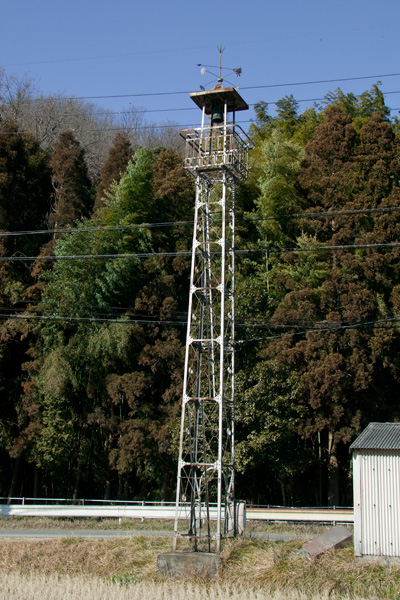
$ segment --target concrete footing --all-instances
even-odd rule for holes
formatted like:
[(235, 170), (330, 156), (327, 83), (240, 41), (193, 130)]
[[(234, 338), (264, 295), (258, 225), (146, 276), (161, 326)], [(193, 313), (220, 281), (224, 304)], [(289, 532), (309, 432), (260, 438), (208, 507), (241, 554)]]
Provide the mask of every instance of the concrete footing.
[(159, 554), (157, 558), (157, 571), (163, 575), (168, 576), (188, 576), (193, 575), (211, 578), (216, 575), (221, 564), (221, 559), (218, 554), (199, 552), (171, 552)]

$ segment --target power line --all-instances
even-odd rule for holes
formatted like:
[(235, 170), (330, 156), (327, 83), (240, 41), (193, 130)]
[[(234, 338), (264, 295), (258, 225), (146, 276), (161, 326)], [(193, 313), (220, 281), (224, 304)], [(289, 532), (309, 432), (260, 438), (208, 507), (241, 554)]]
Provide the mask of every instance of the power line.
[[(151, 313), (140, 312), (139, 314), (128, 312), (133, 309), (130, 307), (109, 307), (99, 312), (99, 307), (91, 306), (83, 306), (78, 310), (66, 309), (62, 310), (39, 305), (43, 302), (39, 300), (37, 301), (22, 301), (29, 306), (17, 308), (15, 306), (9, 307), (3, 305), (0, 309), (2, 316), (18, 316), (18, 314), (38, 316), (37, 313), (50, 313), (55, 312), (58, 319), (63, 316), (68, 320), (70, 315), (77, 318), (82, 317), (101, 318), (105, 317), (108, 319), (112, 318), (113, 313), (129, 319), (130, 321), (135, 319), (139, 322), (157, 322), (161, 319), (164, 323), (167, 317), (162, 318), (161, 313), (164, 312), (160, 309), (160, 315), (155, 315)], [(399, 318), (395, 317), (359, 323), (358, 321), (353, 322), (338, 320), (333, 321), (309, 319), (289, 319), (279, 320), (273, 319), (268, 320), (261, 316), (255, 317), (243, 315), (238, 315), (239, 320), (236, 324), (236, 327), (250, 329), (279, 329), (314, 328), (318, 327), (316, 331), (324, 330), (325, 328), (334, 329), (342, 329), (346, 327), (357, 327), (369, 325), (376, 323), (399, 322)], [(168, 311), (168, 316), (174, 315), (176, 317), (184, 318), (186, 323), (187, 312), (181, 311)], [(167, 323), (180, 323), (181, 321), (174, 320)], [(28, 305), (36, 303), (36, 307)], [(120, 311), (124, 311), (123, 315)]]
[[(0, 231), (0, 237), (12, 237), (41, 234), (47, 235), (54, 234), (66, 233), (70, 234), (84, 232), (104, 232), (169, 227), (193, 226), (194, 221), (172, 221), (168, 222), (161, 222), (145, 223), (110, 226), (95, 226), (71, 228), (63, 228), (39, 230), (25, 230), (9, 232), (5, 231)], [(346, 216), (364, 214), (384, 214), (400, 211), (400, 207), (396, 206), (392, 207), (382, 207), (366, 209), (355, 209), (334, 211), (298, 213), (264, 216), (255, 216), (249, 215), (236, 219), (236, 222), (252, 222), (276, 220), (301, 219), (340, 216)]]
[[(123, 315), (122, 318), (116, 318), (92, 316), (87, 317), (83, 316), (70, 316), (26, 314), (5, 314), (0, 311), (0, 320), (24, 320), (70, 322), (109, 323), (113, 323), (123, 325), (150, 325), (187, 326), (187, 321), (182, 321), (158, 319), (133, 319), (128, 315)], [(381, 319), (350, 324), (329, 324), (318, 327), (310, 324), (310, 328), (298, 331), (259, 338), (254, 338), (236, 341), (236, 344), (240, 344), (257, 341), (267, 341), (273, 339), (280, 339), (288, 337), (299, 336), (309, 333), (318, 333), (328, 331), (341, 331), (350, 329), (377, 328), (393, 328), (400, 322), (400, 318), (394, 317), (393, 318)], [(265, 325), (254, 325), (253, 328), (262, 329), (272, 329), (276, 327)], [(237, 324), (236, 327), (250, 328), (245, 324)]]
[[(96, 117), (101, 116), (130, 115), (156, 113), (198, 111), (198, 107), (181, 107), (177, 108), (147, 109), (135, 109), (132, 111), (128, 110), (112, 111), (104, 110), (100, 112), (94, 112), (91, 116)], [(295, 103), (322, 102), (329, 102), (326, 97), (299, 99), (295, 99)], [(163, 124), (159, 125), (152, 123), (146, 126), (141, 126), (134, 129), (136, 130), (141, 128), (139, 127), (152, 128), (156, 128), (168, 126), (172, 126), (174, 125)], [(394, 91), (382, 92), (383, 96), (396, 94), (400, 94), (400, 90), (398, 91)], [(281, 100), (268, 101), (267, 106), (276, 106), (280, 101)], [(76, 116), (75, 113), (70, 112), (63, 113), (63, 117)], [(249, 103), (248, 107), (254, 107), (257, 103)], [(387, 107), (391, 110), (398, 110), (397, 108), (393, 108)], [(242, 123), (252, 122), (251, 120), (249, 121), (242, 121)], [(69, 98), (65, 99), (70, 101), (74, 99)], [(104, 130), (109, 132), (109, 129)], [(181, 127), (181, 125), (177, 125), (177, 126)]]
[[(91, 133), (104, 134), (112, 132), (119, 132), (121, 131), (126, 132), (131, 130), (133, 134), (140, 131), (164, 129), (165, 130), (171, 129), (175, 129), (177, 134), (181, 129), (192, 129), (198, 127), (198, 122), (194, 123), (186, 123), (188, 124), (172, 123), (156, 124), (152, 123), (135, 127), (131, 127), (128, 125), (124, 125), (112, 127), (102, 128), (85, 129), (86, 132)], [(4, 132), (0, 131), (0, 135), (23, 135), (31, 132), (27, 131), (12, 131)], [(251, 119), (236, 121), (236, 125), (241, 125), (254, 124), (254, 120), (250, 118)], [(399, 108), (386, 107), (391, 111), (400, 110)]]
[[(2, 306), (0, 309), (3, 315), (34, 314), (40, 313), (42, 314), (55, 313), (59, 316), (65, 316), (67, 319), (69, 315), (74, 316), (84, 316), (97, 317), (101, 318), (105, 317), (109, 318), (118, 316), (127, 317), (130, 319), (146, 320), (164, 320), (168, 315), (162, 315), (162, 310), (159, 311), (161, 315), (143, 314), (130, 313), (130, 309), (121, 309), (115, 308), (108, 310), (91, 310), (83, 308), (78, 310), (76, 309), (65, 309), (63, 310), (52, 308), (41, 307), (39, 301), (36, 306), (15, 307)], [(179, 316), (186, 319), (187, 313), (172, 312), (172, 315), (169, 315), (169, 319), (172, 316)]]
[[(112, 315), (114, 313), (124, 318), (125, 322), (146, 323), (165, 323), (170, 325), (186, 323), (187, 312), (179, 311), (169, 311), (169, 315), (164, 317), (148, 313), (134, 314), (126, 312), (132, 310), (128, 307), (111, 307), (107, 310), (99, 311), (97, 307), (82, 307), (79, 311), (73, 310), (63, 310), (48, 308), (40, 306), (41, 301), (36, 301), (37, 307), (28, 306), (19, 308), (4, 306), (0, 308), (0, 314), (3, 319), (7, 317), (16, 318), (21, 315), (25, 318), (32, 316), (36, 319), (40, 317), (55, 316), (58, 320), (64, 318), (67, 322), (71, 319), (98, 320), (102, 322), (121, 322)], [(335, 321), (302, 319), (290, 319), (279, 321), (273, 319), (267, 320), (261, 316), (253, 317), (242, 315), (238, 317), (240, 321), (236, 323), (236, 328), (255, 329), (265, 329), (270, 330), (308, 328), (307, 331), (321, 331), (370, 326), (374, 324), (379, 324), (400, 321), (397, 317), (383, 319), (364, 322)], [(170, 320), (171, 314), (185, 319), (185, 321), (176, 320)], [(54, 312), (57, 314), (50, 315), (42, 314)], [(28, 300), (26, 304), (32, 304)]]
[(331, 327), (327, 326), (327, 327), (314, 328), (305, 330), (299, 332), (297, 331), (283, 334), (268, 336), (260, 338), (254, 338), (243, 340), (237, 340), (235, 344), (241, 344), (249, 342), (262, 341), (266, 341), (274, 339), (279, 339), (296, 336), (300, 336), (309, 333), (318, 333), (328, 331), (338, 331), (352, 329), (358, 329), (374, 327), (375, 328), (391, 328), (396, 327), (396, 324), (400, 322), (400, 319), (396, 318), (391, 318), (383, 320), (378, 320), (347, 325), (343, 325)]
[[(132, 111), (128, 110), (114, 111), (106, 111), (93, 113), (93, 116), (102, 116), (125, 115), (130, 115), (154, 113), (177, 112), (198, 111), (198, 107), (192, 106), (194, 107), (189, 107), (154, 109), (135, 109)], [(326, 97), (299, 99), (295, 99), (296, 104), (297, 103), (318, 102), (329, 101)], [(398, 91), (381, 92), (383, 96), (396, 94), (400, 94), (400, 90)], [(267, 106), (274, 106), (279, 103), (281, 99), (272, 101), (267, 102)], [(63, 116), (74, 116), (76, 113), (64, 113)], [(258, 103), (248, 103), (249, 108), (253, 107)], [(390, 109), (394, 111), (398, 109)]]
[(42, 256), (18, 256), (0, 257), (0, 262), (30, 262), (38, 260), (45, 261), (79, 260), (92, 260), (115, 259), (149, 258), (162, 257), (184, 257), (191, 256), (191, 252), (182, 252), (158, 252), (119, 254), (94, 254), (72, 255), (64, 255), (56, 256), (58, 255)]
[(14, 63), (10, 63), (2, 66), (7, 67), (46, 64), (83, 61), (116, 58), (135, 56), (140, 56), (152, 54), (160, 54), (180, 52), (187, 52), (187, 51), (204, 49), (209, 46), (195, 46), (197, 47), (192, 47), (180, 49), (164, 50), (152, 50), (118, 54), (110, 55), (90, 56), (62, 59), (56, 59), (41, 61), (30, 62)]
[(193, 225), (193, 221), (175, 221), (173, 222), (145, 223), (113, 226), (96, 226), (90, 227), (46, 229), (47, 230), (26, 230), (10, 232), (0, 232), (0, 237), (8, 237), (41, 234), (77, 233), (82, 232), (97, 232), (118, 231), (138, 229), (146, 229), (162, 227), (183, 226)]
[(339, 216), (345, 216), (363, 214), (371, 214), (397, 212), (400, 211), (400, 207), (397, 206), (393, 207), (382, 207), (367, 209), (353, 209), (338, 211), (322, 211), (302, 213), (287, 214), (266, 216), (267, 217), (255, 217), (247, 216), (243, 218), (243, 220), (250, 221), (260, 221), (277, 220), (296, 219), (313, 218)]
[(377, 319), (369, 321), (359, 322), (351, 322), (319, 320), (311, 320), (303, 321), (299, 320), (295, 323), (282, 323), (270, 321), (260, 321), (252, 324), (240, 323), (236, 324), (236, 327), (250, 329), (266, 329), (270, 330), (286, 328), (285, 329), (307, 328), (307, 331), (315, 331), (317, 332), (329, 330), (330, 331), (356, 328), (369, 327), (377, 324), (396, 323), (400, 323), (400, 318), (396, 317), (390, 317), (383, 319)]
[(388, 243), (365, 244), (331, 245), (311, 247), (275, 248), (274, 247), (263, 249), (259, 248), (239, 250), (234, 251), (236, 254), (241, 255), (249, 254), (254, 252), (271, 253), (309, 252), (324, 252), (328, 250), (347, 250), (368, 249), (395, 248), (400, 247), (400, 242), (390, 242)]
[[(190, 257), (192, 253), (189, 251), (173, 252), (158, 252), (119, 254), (98, 254), (37, 256), (12, 256), (0, 257), (0, 262), (32, 262), (37, 260), (46, 261), (81, 260), (129, 259), (138, 258), (151, 258)], [(233, 252), (237, 255), (244, 255), (254, 253), (284, 253), (307, 252), (325, 252), (328, 250), (347, 250), (395, 248), (400, 247), (400, 242), (390, 242), (388, 243), (341, 245), (332, 245), (309, 247), (275, 248), (266, 248), (238, 249)], [(208, 254), (214, 254), (213, 250)]]
[[(335, 83), (373, 79), (379, 79), (389, 77), (396, 77), (400, 76), (400, 73), (390, 73), (388, 74), (382, 74), (332, 79), (309, 81), (272, 84), (266, 84), (254, 86), (243, 86), (239, 88), (242, 90), (247, 90), (266, 89), (297, 86), (306, 85), (316, 85), (330, 83)], [(102, 95), (65, 97), (64, 100), (87, 100), (110, 99), (123, 98), (146, 97), (168, 96), (175, 95), (187, 95), (193, 92), (193, 90), (184, 90), (182, 91), (148, 92), (141, 93)], [(37, 101), (46, 101), (46, 98), (38, 98)]]
[(7, 320), (13, 319), (28, 320), (58, 321), (67, 322), (83, 322), (102, 323), (131, 324), (139, 325), (143, 324), (150, 325), (163, 325), (182, 326), (186, 326), (188, 322), (184, 321), (150, 320), (140, 319), (119, 319), (92, 317), (74, 317), (51, 315), (52, 316), (40, 315), (24, 315), (20, 314), (14, 315), (4, 314), (0, 312), (0, 319)]
[(333, 83), (364, 80), (371, 79), (380, 79), (386, 77), (393, 77), (400, 76), (400, 73), (392, 73), (390, 74), (386, 74), (363, 76), (353, 77), (336, 79), (332, 79), (312, 81), (295, 82), (278, 84), (269, 84), (265, 85), (253, 86), (242, 87), (239, 89), (245, 90), (262, 89), (282, 87), (286, 87), (306, 85), (312, 85), (329, 83)]
[[(178, 129), (187, 128), (194, 128), (198, 126), (198, 123), (194, 123), (182, 125), (177, 123), (173, 124), (151, 124), (132, 128), (128, 126), (119, 126), (104, 128), (85, 129), (86, 132), (93, 133), (104, 134), (102, 133), (125, 131), (130, 130), (134, 133), (138, 131), (150, 130), (159, 129), (176, 129), (178, 134)], [(22, 132), (20, 131), (16, 131), (0, 132), (0, 135), (25, 135), (28, 133), (32, 135), (28, 130)], [(237, 124), (243, 124), (250, 123), (250, 120), (243, 121), (237, 121)], [(73, 132), (75, 130), (72, 128)]]
[[(132, 317), (150, 316), (152, 314), (143, 310), (138, 310), (132, 306), (106, 306), (101, 307), (97, 305), (89, 305), (85, 304), (80, 306), (81, 312), (86, 313), (93, 314), (94, 311), (103, 310), (105, 313), (95, 313), (98, 314), (108, 314), (115, 312), (116, 314), (127, 313)], [(27, 300), (21, 299), (9, 307), (4, 306), (0, 307), (0, 310), (17, 311), (21, 312), (28, 311), (36, 311), (38, 306), (42, 312), (47, 312), (55, 309), (44, 306), (39, 306), (44, 304), (42, 299), (31, 299)], [(174, 310), (163, 311), (163, 309), (159, 309), (160, 313), (167, 312), (172, 315), (187, 318), (187, 312)], [(7, 297), (0, 297), (0, 302), (9, 302), (11, 298)], [(57, 307), (57, 312), (69, 313), (72, 310), (61, 310)], [(19, 304), (24, 304), (24, 307), (20, 307)], [(132, 313), (133, 309), (137, 312)], [(76, 309), (72, 312), (76, 313)], [(249, 317), (242, 317), (245, 319)]]

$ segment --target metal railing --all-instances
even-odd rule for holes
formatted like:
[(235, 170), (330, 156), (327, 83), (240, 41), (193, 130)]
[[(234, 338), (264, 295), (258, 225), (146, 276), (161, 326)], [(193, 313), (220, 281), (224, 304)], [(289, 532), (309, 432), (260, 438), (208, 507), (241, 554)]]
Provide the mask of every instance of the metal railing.
[(184, 162), (184, 166), (192, 171), (206, 171), (211, 178), (214, 171), (218, 174), (222, 166), (225, 166), (235, 179), (242, 180), (247, 178), (248, 172), (248, 153), (250, 141), (244, 131), (237, 125), (226, 126), (215, 126), (180, 131), (181, 136), (186, 140), (186, 150)]
[[(55, 517), (74, 518), (81, 517), (153, 519), (174, 519), (175, 513), (175, 502), (129, 501), (82, 499), (38, 498), (16, 497), (14, 498), (0, 498), (0, 517)], [(246, 520), (302, 522), (327, 523), (354, 523), (354, 510), (349, 507), (322, 507), (299, 508), (272, 506), (264, 506), (246, 505)], [(210, 504), (210, 519), (216, 519), (216, 504)], [(191, 503), (187, 503), (188, 517)]]

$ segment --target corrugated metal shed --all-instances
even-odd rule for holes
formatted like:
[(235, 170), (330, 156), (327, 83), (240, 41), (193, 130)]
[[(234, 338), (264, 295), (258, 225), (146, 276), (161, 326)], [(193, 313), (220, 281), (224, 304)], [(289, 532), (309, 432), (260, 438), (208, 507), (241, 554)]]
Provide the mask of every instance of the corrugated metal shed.
[(359, 450), (400, 450), (400, 423), (382, 423), (372, 422), (367, 427), (350, 446), (350, 451)]
[(399, 560), (400, 554), (400, 423), (370, 423), (350, 447), (353, 454), (354, 523), (354, 544), (356, 556), (373, 557), (386, 557)]

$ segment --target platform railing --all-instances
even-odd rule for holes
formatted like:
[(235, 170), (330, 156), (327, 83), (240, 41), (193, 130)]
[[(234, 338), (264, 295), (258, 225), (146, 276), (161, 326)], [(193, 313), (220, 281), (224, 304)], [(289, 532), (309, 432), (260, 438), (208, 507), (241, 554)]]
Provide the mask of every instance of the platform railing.
[(221, 176), (218, 172), (222, 166), (225, 166), (232, 176), (239, 180), (246, 179), (248, 174), (248, 152), (250, 145), (250, 140), (240, 126), (234, 125), (226, 126), (215, 126), (195, 129), (183, 130), (179, 133), (186, 141), (186, 150), (184, 162), (184, 166), (190, 170), (195, 171), (206, 171), (208, 175), (212, 177), (213, 171), (216, 170), (216, 176)]

